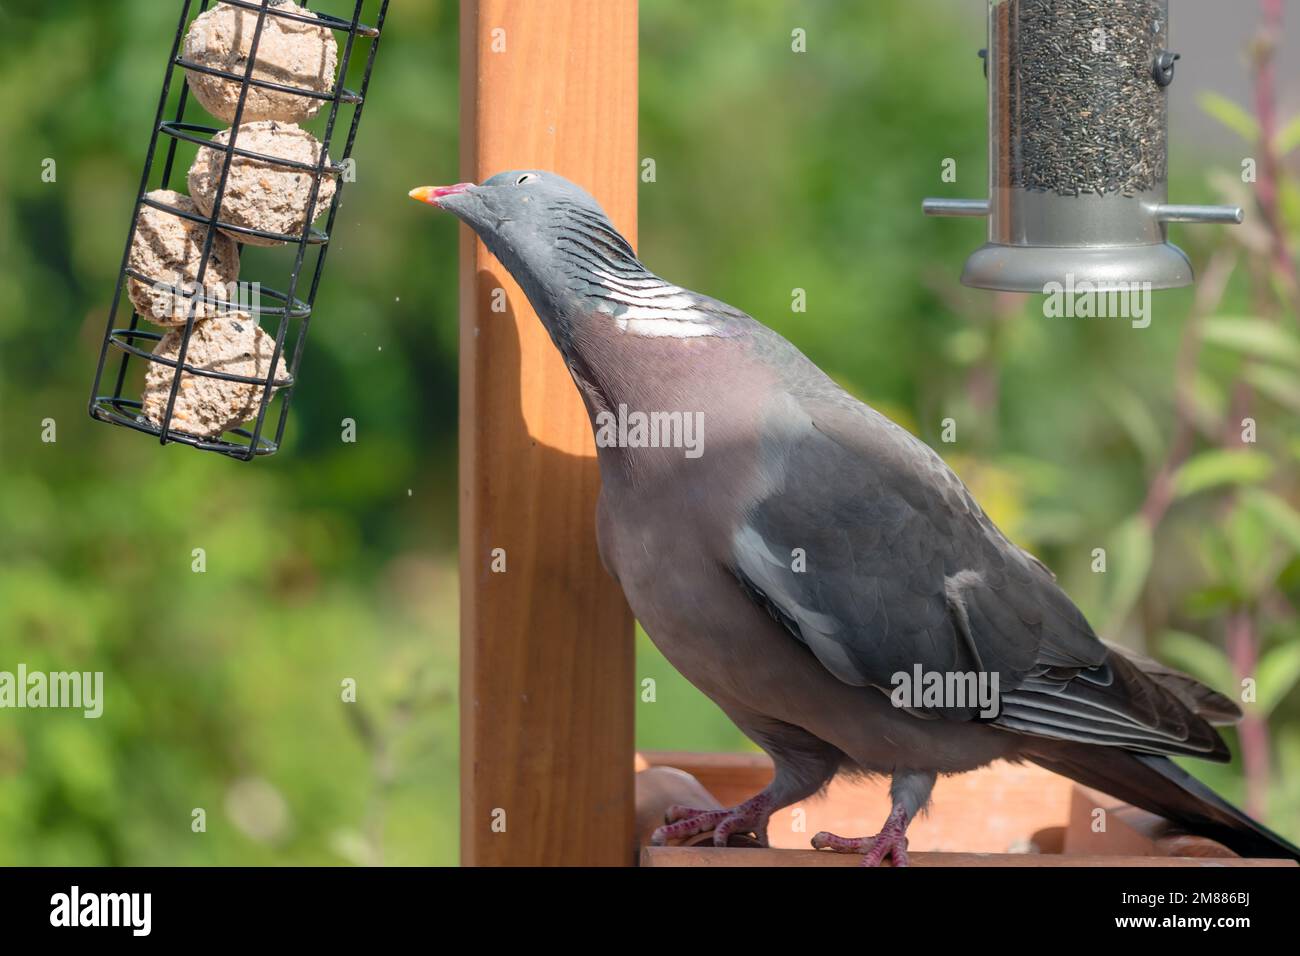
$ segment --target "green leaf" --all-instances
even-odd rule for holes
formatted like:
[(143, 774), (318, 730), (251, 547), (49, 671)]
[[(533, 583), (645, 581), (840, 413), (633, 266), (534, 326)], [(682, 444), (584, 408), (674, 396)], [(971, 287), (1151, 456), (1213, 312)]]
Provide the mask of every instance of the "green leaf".
[(1270, 527), (1291, 546), (1294, 551), (1300, 553), (1300, 513), (1291, 504), (1281, 497), (1265, 489), (1253, 488), (1243, 492), (1243, 505), (1251, 509), (1269, 523)]
[(1199, 619), (1210, 618), (1221, 614), (1225, 611), (1240, 605), (1244, 597), (1235, 584), (1225, 582), (1196, 590), (1188, 595), (1184, 603), (1184, 610), (1189, 616)]
[(1244, 378), (1262, 394), (1270, 398), (1278, 404), (1291, 411), (1300, 413), (1300, 377), (1293, 371), (1275, 366), (1253, 364), (1244, 370)]
[(1293, 640), (1277, 646), (1263, 655), (1259, 661), (1256, 671), (1256, 706), (1266, 717), (1289, 694), (1300, 680), (1300, 641)]
[[(1278, 184), (1278, 202), (1281, 212), (1284, 228), (1289, 232), (1294, 232), (1300, 225), (1300, 189), (1294, 181), (1288, 178)], [(1286, 294), (1285, 290), (1282, 301), (1286, 301)]]
[(1236, 683), (1231, 663), (1222, 649), (1204, 639), (1182, 631), (1170, 630), (1162, 633), (1157, 646), (1160, 659), (1221, 692), (1234, 687)]
[(1260, 131), (1258, 122), (1246, 109), (1226, 97), (1214, 92), (1204, 92), (1198, 98), (1198, 105), (1208, 114), (1236, 133), (1248, 143), (1253, 144), (1259, 141)]
[(1289, 122), (1277, 135), (1275, 143), (1279, 156), (1285, 156), (1300, 145), (1300, 117), (1296, 117)]
[(1293, 727), (1280, 727), (1275, 739), (1275, 747), (1278, 757), (1278, 772), (1276, 782), (1296, 805), (1300, 805), (1300, 729)]
[(1148, 467), (1155, 466), (1163, 456), (1164, 442), (1159, 425), (1151, 413), (1149, 403), (1142, 401), (1134, 391), (1123, 386), (1109, 385), (1096, 389), (1099, 397), (1120, 423)]
[(1228, 485), (1251, 485), (1265, 480), (1273, 474), (1273, 461), (1266, 455), (1252, 450), (1229, 450), (1217, 449), (1203, 452), (1190, 459), (1181, 466), (1174, 478), (1174, 490), (1177, 497), (1184, 498), (1212, 488)]
[(1276, 323), (1261, 319), (1246, 317), (1216, 317), (1206, 323), (1203, 336), (1205, 342), (1265, 360), (1285, 363), (1300, 367), (1300, 341)]
[(1196, 426), (1205, 433), (1215, 433), (1220, 429), (1228, 404), (1228, 397), (1225, 387), (1208, 374), (1204, 369), (1198, 369), (1194, 378), (1191, 391), (1192, 411)]
[(1111, 536), (1107, 550), (1107, 574), (1108, 586), (1106, 590), (1104, 619), (1108, 622), (1105, 631), (1117, 630), (1141, 594), (1146, 582), (1152, 559), (1153, 543), (1149, 525), (1141, 515), (1134, 515), (1118, 526)]
[(972, 327), (962, 327), (948, 337), (943, 345), (947, 357), (955, 364), (961, 366), (970, 366), (984, 358), (989, 350), (989, 337), (983, 330)]
[(1272, 524), (1268, 517), (1237, 499), (1223, 522), (1231, 561), (1229, 580), (1234, 580), (1247, 600), (1256, 601), (1272, 586), (1280, 569), (1278, 565)]

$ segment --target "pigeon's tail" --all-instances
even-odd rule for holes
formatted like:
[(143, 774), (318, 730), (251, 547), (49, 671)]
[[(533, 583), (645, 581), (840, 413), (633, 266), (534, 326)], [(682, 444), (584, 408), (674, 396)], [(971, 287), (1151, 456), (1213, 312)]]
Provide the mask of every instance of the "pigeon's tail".
[(1107, 644), (1111, 651), (1123, 657), (1136, 666), (1163, 689), (1174, 696), (1187, 708), (1213, 726), (1224, 726), (1236, 724), (1244, 716), (1239, 706), (1229, 698), (1213, 690), (1194, 678), (1129, 649), (1117, 645)]
[(1061, 743), (1026, 753), (1026, 758), (1048, 769), (1138, 807), (1160, 815), (1187, 832), (1214, 839), (1244, 857), (1300, 859), (1300, 850), (1232, 805), (1164, 756), (1135, 753), (1118, 748)]

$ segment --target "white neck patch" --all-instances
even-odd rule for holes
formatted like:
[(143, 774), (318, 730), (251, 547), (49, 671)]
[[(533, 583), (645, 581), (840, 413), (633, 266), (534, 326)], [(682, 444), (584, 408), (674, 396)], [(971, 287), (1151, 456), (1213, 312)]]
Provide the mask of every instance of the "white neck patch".
[(687, 338), (716, 336), (720, 333), (715, 327), (707, 323), (674, 318), (655, 317), (633, 318), (629, 317), (629, 313), (649, 310), (630, 310), (615, 319), (616, 325), (620, 332), (640, 337), (658, 337)]
[(703, 314), (694, 308), (694, 299), (681, 288), (659, 280), (659, 284), (649, 286), (633, 287), (607, 274), (602, 274), (601, 285), (610, 292), (609, 298), (623, 306), (615, 315), (615, 325), (621, 333), (641, 337), (695, 338), (720, 335), (719, 329), (706, 320)]

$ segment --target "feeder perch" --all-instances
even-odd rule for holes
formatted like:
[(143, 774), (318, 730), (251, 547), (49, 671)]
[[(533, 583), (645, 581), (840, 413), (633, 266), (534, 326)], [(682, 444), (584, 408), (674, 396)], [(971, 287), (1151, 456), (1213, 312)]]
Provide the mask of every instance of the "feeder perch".
[(961, 282), (977, 288), (1042, 293), (1049, 283), (1091, 283), (1097, 290), (1146, 284), (1153, 289), (1182, 287), (1194, 281), (1189, 258), (1166, 238), (1169, 222), (1240, 224), (1244, 215), (1239, 207), (1182, 205), (1168, 203), (1168, 91), (1180, 56), (1169, 50), (1168, 0), (989, 0), (988, 49), (981, 52), (988, 79), (989, 196), (987, 200), (925, 199), (925, 215), (989, 218), (988, 242), (967, 260)]

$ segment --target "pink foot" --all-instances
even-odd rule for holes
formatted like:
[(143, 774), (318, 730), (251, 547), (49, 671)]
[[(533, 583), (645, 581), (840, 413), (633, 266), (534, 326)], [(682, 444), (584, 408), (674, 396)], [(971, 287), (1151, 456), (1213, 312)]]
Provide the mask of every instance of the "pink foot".
[(666, 814), (666, 823), (651, 834), (651, 845), (662, 846), (671, 840), (678, 841), (712, 830), (714, 846), (725, 847), (733, 834), (753, 833), (762, 847), (768, 845), (766, 831), (767, 820), (770, 815), (767, 798), (761, 793), (735, 808), (717, 810), (703, 810), (677, 806), (670, 807)]
[(827, 849), (841, 853), (865, 853), (860, 865), (873, 868), (881, 865), (887, 856), (894, 867), (909, 867), (906, 831), (908, 820), (903, 808), (894, 808), (880, 833), (874, 837), (856, 838), (845, 838), (823, 831), (814, 836), (811, 842), (814, 849)]

